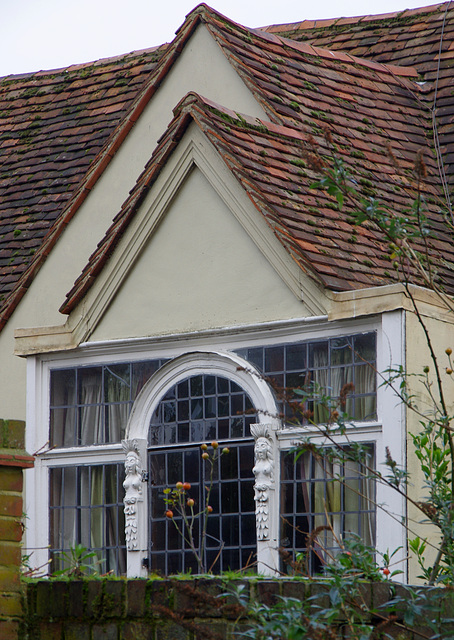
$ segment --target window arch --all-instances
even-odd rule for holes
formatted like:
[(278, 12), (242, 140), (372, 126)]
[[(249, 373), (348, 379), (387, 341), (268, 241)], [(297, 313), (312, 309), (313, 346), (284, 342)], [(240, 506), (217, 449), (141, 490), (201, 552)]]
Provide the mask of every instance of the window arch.
[[(198, 494), (191, 497), (203, 502), (204, 471), (200, 464), (200, 445), (205, 441), (218, 440), (224, 444), (233, 443), (232, 452), (221, 464), (213, 493), (214, 506), (222, 502), (222, 515), (212, 519), (210, 533), (212, 546), (208, 549), (207, 565), (218, 564), (217, 569), (241, 568), (255, 552), (255, 511), (253, 489), (253, 451), (254, 441), (249, 428), (250, 422), (266, 424), (270, 430), (279, 426), (278, 412), (273, 393), (261, 374), (244, 359), (232, 353), (212, 352), (191, 352), (178, 357), (162, 366), (145, 385), (135, 402), (127, 425), (127, 442), (134, 443), (140, 452), (142, 463), (150, 482), (149, 495), (137, 504), (137, 546), (128, 549), (128, 575), (145, 575), (147, 565), (164, 573), (192, 569), (190, 556), (180, 546), (171, 521), (166, 521), (164, 514), (163, 489), (181, 480), (191, 482)], [(269, 540), (258, 543), (257, 551), (260, 563), (261, 547), (266, 547), (265, 555), (277, 546), (277, 528), (273, 524)], [(184, 476), (186, 467), (191, 467), (193, 482)], [(186, 419), (184, 411), (192, 412), (193, 421)], [(220, 416), (228, 402), (228, 415)], [(266, 557), (266, 566), (270, 566), (270, 558)], [(222, 546), (218, 561), (214, 561)], [(180, 402), (181, 416), (177, 415)], [(278, 566), (274, 559), (271, 566)]]

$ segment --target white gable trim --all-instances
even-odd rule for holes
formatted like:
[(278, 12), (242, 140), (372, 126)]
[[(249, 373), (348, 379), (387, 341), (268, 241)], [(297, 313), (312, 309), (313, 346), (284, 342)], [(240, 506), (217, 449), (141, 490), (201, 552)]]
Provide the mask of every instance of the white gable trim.
[(198, 168), (253, 241), (297, 299), (303, 300), (312, 315), (317, 316), (326, 314), (328, 300), (322, 289), (305, 274), (277, 239), (265, 219), (257, 210), (210, 142), (196, 125), (192, 124), (149, 192), (108, 262), (83, 300), (70, 316), (65, 326), (27, 332), (34, 344), (28, 346), (27, 353), (74, 348), (90, 337), (133, 265), (164, 217), (176, 193), (192, 170)]
[(83, 322), (83, 340), (87, 339), (97, 325), (115, 294), (127, 276), (132, 265), (146, 245), (165, 215), (176, 193), (192, 170), (198, 168), (256, 245), (297, 298), (304, 301), (313, 315), (321, 315), (326, 313), (326, 307), (322, 305), (323, 296), (320, 288), (313, 285), (284, 248), (276, 239), (265, 219), (257, 211), (223, 162), (214, 148), (197, 126), (193, 124), (182, 140), (140, 208), (108, 264), (101, 273), (82, 305), (83, 309), (79, 323)]

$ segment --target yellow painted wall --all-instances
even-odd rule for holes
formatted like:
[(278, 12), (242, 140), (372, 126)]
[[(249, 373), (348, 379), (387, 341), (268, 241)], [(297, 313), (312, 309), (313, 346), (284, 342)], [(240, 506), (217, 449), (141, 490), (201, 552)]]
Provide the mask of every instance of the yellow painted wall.
[(90, 340), (135, 337), (229, 326), (309, 315), (303, 304), (286, 286), (228, 208), (220, 199), (201, 172), (196, 168), (190, 174), (176, 196), (159, 227), (136, 262)]
[[(443, 317), (423, 317), (439, 364), (444, 394), (452, 412), (454, 405), (454, 378), (446, 374), (446, 368), (449, 362), (444, 350), (449, 347), (454, 349), (454, 312)], [(438, 398), (437, 387), (434, 374), (435, 368), (431, 359), (425, 335), (415, 313), (406, 312), (406, 354), (407, 370), (416, 374), (422, 374), (425, 366), (430, 366), (430, 376), (434, 396)], [(407, 412), (407, 451), (408, 469), (410, 476), (409, 494), (415, 501), (423, 501), (427, 493), (423, 485), (424, 478), (422, 473), (420, 464), (414, 453), (414, 447), (410, 433), (419, 433), (422, 428), (420, 422), (423, 418), (409, 408)], [(409, 503), (408, 508), (409, 523), (411, 528), (409, 535), (410, 540), (417, 535), (422, 538), (429, 537), (429, 542), (437, 545), (438, 539), (436, 530), (418, 508)], [(415, 406), (424, 413), (430, 413), (434, 406), (427, 391), (421, 381), (414, 377), (409, 379), (411, 392), (415, 394)], [(409, 583), (416, 582), (421, 570), (413, 557), (409, 565)], [(428, 548), (426, 555), (429, 566), (436, 554), (436, 550)]]

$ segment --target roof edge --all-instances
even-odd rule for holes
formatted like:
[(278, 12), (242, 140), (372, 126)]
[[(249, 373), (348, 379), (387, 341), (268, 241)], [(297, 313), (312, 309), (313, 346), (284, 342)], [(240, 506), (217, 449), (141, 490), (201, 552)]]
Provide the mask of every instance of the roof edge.
[(433, 13), (450, 2), (445, 2), (412, 9), (406, 9), (394, 12), (390, 12), (379, 14), (352, 16), (343, 16), (336, 18), (328, 18), (317, 20), (304, 20), (300, 22), (273, 24), (260, 27), (260, 30), (276, 34), (293, 30), (301, 30), (319, 28), (364, 22), (369, 22), (377, 20), (390, 19), (410, 16), (425, 13)]

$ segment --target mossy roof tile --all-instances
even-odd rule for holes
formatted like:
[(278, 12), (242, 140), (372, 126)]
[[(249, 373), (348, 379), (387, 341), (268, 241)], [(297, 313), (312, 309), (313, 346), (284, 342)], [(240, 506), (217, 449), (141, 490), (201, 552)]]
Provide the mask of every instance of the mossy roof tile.
[[(294, 259), (327, 287), (345, 289), (391, 283), (383, 240), (372, 227), (353, 228), (346, 212), (339, 212), (331, 198), (309, 189), (317, 174), (309, 167), (293, 164), (304, 155), (332, 156), (326, 141), (328, 129), (339, 154), (365, 193), (373, 192), (391, 206), (407, 206), (413, 182), (412, 164), (416, 151), (423, 148), (430, 176), (425, 188), (429, 197), (437, 194), (436, 169), (429, 144), (431, 129), (430, 111), (435, 91), (441, 28), (445, 24), (437, 89), (442, 150), (454, 142), (451, 126), (454, 110), (450, 88), (453, 62), (454, 6), (443, 4), (417, 11), (325, 21), (310, 21), (250, 30), (234, 23), (202, 4), (188, 16), (171, 46), (87, 65), (76, 65), (68, 69), (7, 78), (0, 82), (0, 193), (12, 193), (0, 207), (0, 233), (21, 230), (21, 241), (45, 242), (46, 233), (58, 238), (59, 220), (66, 218), (65, 206), (78, 207), (78, 190), (109, 140), (117, 146), (113, 132), (124, 122), (134, 100), (148, 101), (199, 22), (204, 22), (223, 52), (268, 114), (268, 122), (260, 123), (246, 115), (241, 120), (232, 112), (194, 95), (183, 103), (132, 193), (62, 307), (67, 312), (77, 304), (109, 256), (168, 155), (176, 145), (189, 117), (204, 131)], [(434, 248), (451, 261), (454, 253), (439, 212), (431, 204), (430, 217), (435, 231)], [(0, 277), (0, 293), (14, 290), (14, 277), (22, 291), (26, 285), (13, 261), (4, 278)], [(454, 150), (446, 156), (448, 179), (454, 183)], [(11, 244), (0, 241), (0, 255), (11, 256)], [(449, 268), (440, 264), (440, 272), (452, 286)], [(19, 267), (26, 272), (32, 256), (24, 256)], [(62, 193), (61, 180), (71, 184), (69, 192)], [(366, 253), (371, 265), (362, 264)], [(163, 60), (153, 72), (159, 57)]]

